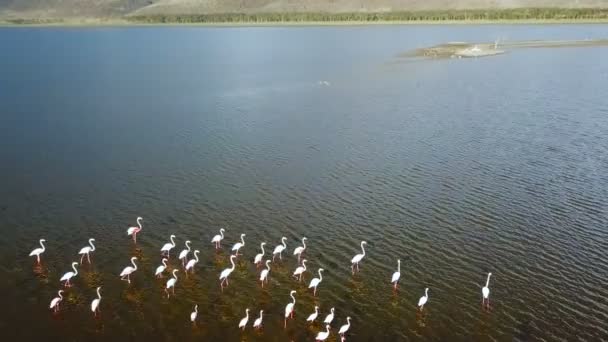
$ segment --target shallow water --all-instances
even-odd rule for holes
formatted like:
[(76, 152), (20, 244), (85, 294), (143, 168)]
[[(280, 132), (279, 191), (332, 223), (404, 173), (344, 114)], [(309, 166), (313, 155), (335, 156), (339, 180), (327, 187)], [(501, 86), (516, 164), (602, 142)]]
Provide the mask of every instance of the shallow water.
[[(608, 269), (606, 201), (608, 197), (608, 101), (604, 92), (608, 75), (608, 51), (605, 47), (518, 50), (495, 58), (409, 62), (397, 57), (404, 51), (451, 41), (608, 38), (607, 25), (554, 25), (550, 26), (417, 26), (269, 28), (0, 28), (3, 52), (0, 56), (0, 274), (4, 308), (0, 313), (0, 330), (22, 340), (58, 338), (65, 340), (248, 340), (259, 341), (312, 340), (323, 325), (306, 325), (305, 319), (319, 304), (322, 320), (332, 306), (337, 309), (330, 340), (337, 341), (337, 328), (352, 316), (348, 341), (419, 340), (608, 340)], [(159, 250), (172, 233), (178, 236), (169, 267), (179, 267), (175, 258), (187, 238), (201, 254), (194, 276), (179, 272), (175, 296), (167, 300), (163, 286), (168, 277), (156, 281), (152, 274), (160, 262)], [(90, 265), (83, 264), (57, 315), (47, 309), (60, 286), (59, 279), (91, 236), (98, 242)], [(326, 268), (316, 299), (306, 287), (289, 277), (297, 262), (291, 254), (302, 236), (308, 237), (308, 269)], [(269, 285), (261, 289), (252, 260), (263, 240), (271, 251), (283, 235), (289, 239), (283, 261), (271, 264)], [(229, 249), (244, 232), (246, 244), (227, 288), (221, 293), (217, 276), (228, 264)], [(261, 308), (265, 311), (263, 332), (236, 329), (247, 308), (252, 310), (250, 325)], [(370, 242), (359, 275), (350, 275), (350, 259), (358, 252), (361, 239)], [(297, 290), (296, 317), (283, 329), (283, 314), (291, 289)], [(490, 310), (481, 308), (481, 289), (488, 272), (492, 272)], [(28, 254), (42, 237), (48, 241), (40, 268)], [(135, 255), (139, 265), (129, 285), (117, 276)], [(96, 320), (88, 308), (98, 286), (102, 286), (101, 315)], [(142, 215), (144, 226), (135, 247), (125, 232)], [(222, 251), (216, 252), (209, 241), (221, 226), (227, 229)], [(389, 283), (399, 257), (402, 261), (400, 288), (394, 293)], [(430, 299), (421, 314), (415, 306), (427, 286)], [(193, 326), (188, 319), (195, 303), (199, 305), (199, 321)], [(314, 275), (306, 272), (306, 285)]]

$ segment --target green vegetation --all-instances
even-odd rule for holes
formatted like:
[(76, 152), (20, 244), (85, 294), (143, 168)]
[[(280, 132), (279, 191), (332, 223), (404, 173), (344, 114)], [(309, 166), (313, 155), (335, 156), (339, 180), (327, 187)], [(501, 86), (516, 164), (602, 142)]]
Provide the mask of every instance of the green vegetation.
[(254, 13), (250, 14), (236, 13), (191, 15), (162, 15), (136, 16), (126, 17), (129, 21), (137, 23), (179, 23), (183, 24), (196, 23), (246, 23), (333, 22), (421, 22), (476, 21), (502, 21), (549, 20), (560, 21), (570, 20), (593, 21), (608, 20), (608, 9), (584, 8), (573, 9), (551, 8), (527, 8), (525, 9), (476, 10), (414, 11), (410, 12), (352, 13)]

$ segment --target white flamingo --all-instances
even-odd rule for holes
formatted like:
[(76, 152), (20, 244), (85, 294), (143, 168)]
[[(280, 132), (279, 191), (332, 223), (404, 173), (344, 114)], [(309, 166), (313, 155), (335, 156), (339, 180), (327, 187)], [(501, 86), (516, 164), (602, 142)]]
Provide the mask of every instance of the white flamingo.
[(195, 250), (193, 254), (195, 259), (193, 259), (189, 260), (185, 268), (185, 271), (187, 274), (188, 270), (192, 270), (192, 273), (194, 273), (194, 268), (195, 264), (199, 262), (199, 258), (198, 255), (200, 252), (199, 250)]
[(41, 239), (40, 238), (39, 243), (41, 247), (35, 249), (30, 252), (29, 256), (36, 256), (37, 258), (37, 262), (40, 263), (40, 255), (44, 253), (45, 252), (45, 248), (44, 243), (46, 241), (45, 239)]
[(292, 297), (292, 302), (287, 304), (285, 308), (285, 322), (284, 326), (286, 329), (287, 320), (289, 317), (293, 318), (294, 312), (294, 308), (296, 301), (294, 294), (297, 292), (294, 290), (293, 289), (290, 293), (291, 299)]
[(297, 267), (293, 274), (294, 277), (298, 277), (298, 278), (300, 282), (302, 278), (302, 274), (307, 270), (306, 268), (306, 264), (307, 260), (303, 258), (302, 262), (302, 266)]
[(318, 312), (319, 308), (318, 306), (315, 306), (315, 312), (309, 315), (307, 319), (306, 320), (307, 322), (311, 322), (311, 323), (315, 321), (318, 316), (319, 310)]
[(167, 281), (165, 290), (167, 294), (167, 298), (169, 298), (169, 294), (168, 290), (171, 289), (172, 289), (173, 294), (175, 295), (175, 285), (178, 279), (176, 273), (179, 271), (176, 269), (174, 269), (172, 273), (173, 277)]
[(300, 262), (300, 258), (302, 253), (306, 250), (306, 242), (307, 238), (303, 236), (302, 241), (303, 246), (300, 246), (295, 249), (293, 255), (297, 255), (298, 257), (298, 263)]
[(260, 280), (263, 288), (265, 282), (269, 281), (268, 280), (268, 275), (270, 270), (270, 266), (271, 260), (267, 259), (269, 260), (266, 260), (266, 269), (263, 269), (260, 274)]
[(242, 318), (239, 323), (238, 327), (244, 331), (247, 323), (248, 323), (249, 317), (249, 308), (247, 308), (246, 311), (246, 317)]
[(166, 243), (161, 249), (161, 254), (166, 253), (168, 259), (169, 257), (170, 259), (170, 250), (174, 248), (176, 245), (174, 241), (175, 237), (175, 235), (170, 235), (170, 239), (171, 243)]
[(227, 287), (229, 285), (228, 280), (229, 275), (234, 271), (235, 267), (234, 259), (236, 258), (235, 254), (230, 256), (230, 261), (232, 265), (232, 267), (231, 268), (227, 268), (222, 271), (219, 278), (221, 282), (220, 283), (222, 291), (223, 289), (223, 285), (225, 281)]
[(392, 282), (395, 290), (397, 288), (398, 282), (400, 278), (401, 273), (400, 272), (400, 261), (398, 258), (398, 270), (392, 274), (391, 284)]
[(142, 217), (137, 217), (136, 221), (138, 226), (136, 227), (129, 227), (127, 230), (127, 235), (129, 235), (133, 237), (133, 240), (135, 244), (136, 242), (136, 236), (143, 228), (141, 222), (143, 219)]
[(357, 271), (359, 271), (359, 263), (363, 258), (365, 256), (365, 252), (364, 245), (368, 244), (367, 243), (366, 241), (362, 241), (361, 244), (362, 253), (360, 254), (355, 255), (351, 260), (352, 265), (351, 267), (353, 275), (355, 273), (354, 269), (355, 265), (357, 267)]
[(327, 315), (325, 319), (324, 318), (324, 323), (327, 324), (331, 324), (332, 320), (333, 321), (335, 314), (335, 308), (332, 307), (330, 311), (331, 313)]
[(195, 305), (194, 310), (191, 314), (190, 317), (191, 322), (193, 322), (194, 323), (197, 317), (198, 313), (198, 305)]
[(326, 325), (326, 331), (324, 332), (319, 332), (316, 337), (316, 341), (322, 341), (326, 340), (329, 337), (330, 333), (330, 325)]
[(58, 297), (53, 298), (51, 302), (49, 307), (50, 309), (54, 309), (54, 312), (58, 312), (60, 303), (63, 299), (62, 293), (64, 292), (63, 290), (59, 290), (58, 293)]
[(316, 296), (316, 291), (317, 287), (321, 282), (323, 278), (322, 277), (322, 272), (325, 270), (321, 268), (318, 270), (319, 278), (313, 278), (310, 283), (308, 287), (311, 288), (313, 288), (313, 296)]
[(182, 250), (179, 255), (178, 258), (178, 259), (182, 260), (182, 264), (185, 266), (187, 258), (188, 255), (191, 250), (190, 245), (191, 241), (187, 240), (185, 243), (186, 249)]
[(95, 251), (95, 247), (93, 243), (95, 240), (94, 238), (90, 238), (88, 241), (90, 246), (83, 247), (79, 252), (82, 256), (81, 255), (81, 259), (80, 263), (82, 264), (85, 254), (90, 265), (90, 255), (89, 257), (90, 252), (91, 252)]
[(224, 238), (224, 234), (225, 230), (226, 229), (222, 228), (220, 230), (220, 235), (215, 235), (210, 242), (215, 243), (216, 249), (219, 249), (221, 246), (221, 240), (225, 239)]
[(425, 291), (425, 295), (421, 297), (420, 298), (418, 302), (418, 306), (421, 311), (426, 303), (427, 303), (428, 299), (428, 292), (429, 288), (426, 288)]
[(489, 306), (489, 296), (490, 292), (489, 285), (490, 278), (492, 274), (493, 273), (489, 272), (487, 277), (487, 281), (485, 285), (482, 289), (482, 304), (483, 306), (486, 301), (488, 306)]
[(261, 262), (265, 253), (264, 247), (266, 244), (266, 242), (262, 242), (260, 245), (260, 247), (262, 251), (262, 253), (257, 254), (254, 259), (254, 265), (255, 263), (258, 267)]
[(255, 320), (253, 324), (253, 328), (258, 329), (260, 329), (262, 327), (263, 311), (264, 310), (260, 310), (260, 316)]
[(73, 268), (74, 272), (67, 272), (61, 277), (60, 281), (65, 281), (64, 287), (65, 286), (71, 286), (70, 284), (70, 280), (77, 275), (78, 275), (78, 271), (77, 271), (76, 267), (78, 264), (78, 262), (73, 262), (72, 265), (72, 270)]
[(137, 265), (135, 264), (135, 260), (137, 260), (137, 257), (132, 257), (131, 260), (131, 262), (133, 266), (126, 266), (120, 274), (121, 280), (125, 280), (124, 278), (126, 275), (127, 279), (126, 279), (130, 285), (130, 274), (131, 274), (137, 270)]
[(167, 263), (168, 259), (167, 258), (163, 258), (161, 262), (163, 264), (156, 268), (155, 275), (157, 277), (161, 278), (163, 273), (167, 267)]
[(286, 242), (287, 238), (286, 237), (282, 237), (281, 242), (283, 243), (280, 245), (276, 246), (273, 252), (273, 263), (277, 254), (279, 255), (281, 260), (282, 260), (282, 251), (286, 249)]
[(94, 299), (91, 303), (91, 310), (94, 314), (96, 316), (98, 311), (99, 305), (102, 297), (101, 296), (100, 291), (101, 287), (97, 287), (97, 298)]
[(232, 248), (232, 251), (237, 253), (234, 254), (236, 255), (239, 256), (239, 250), (243, 247), (245, 246), (244, 237), (247, 235), (245, 234), (241, 234), (240, 236), (241, 242), (236, 243)]
[(350, 324), (351, 317), (347, 317), (347, 324), (343, 325), (339, 330), (339, 335), (343, 336), (348, 330), (349, 330), (351, 322)]

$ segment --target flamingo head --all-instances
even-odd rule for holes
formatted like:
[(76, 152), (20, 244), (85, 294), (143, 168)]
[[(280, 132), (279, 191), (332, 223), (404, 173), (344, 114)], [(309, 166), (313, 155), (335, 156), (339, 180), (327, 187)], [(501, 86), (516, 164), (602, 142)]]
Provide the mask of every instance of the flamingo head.
[(488, 277), (492, 276), (492, 275), (491, 271), (489, 274), (488, 272)]
[(317, 271), (319, 272), (323, 272), (324, 270), (325, 269), (321, 268)]
[(170, 234), (170, 238), (176, 238), (176, 236), (172, 234), (171, 236)]
[(137, 257), (132, 257), (131, 259), (132, 263), (134, 260), (137, 260)]
[(241, 238), (246, 236), (246, 234), (241, 234)]
[(363, 244), (367, 245), (367, 242), (366, 241), (362, 241), (361, 244)]
[(261, 244), (262, 246), (266, 245), (266, 242), (262, 242)]
[(78, 262), (74, 262), (73, 261), (72, 266), (77, 266), (78, 264)]
[(296, 294), (296, 292), (297, 291), (294, 290), (290, 291), (290, 295)]
[(141, 217), (137, 217), (136, 221), (140, 221), (144, 219)]
[(45, 239), (41, 239), (38, 241), (42, 242), (46, 242), (46, 240)]
[(225, 230), (226, 229), (222, 228), (221, 227), (220, 232), (225, 232)]
[(307, 240), (307, 237), (303, 237), (302, 239), (303, 241)]

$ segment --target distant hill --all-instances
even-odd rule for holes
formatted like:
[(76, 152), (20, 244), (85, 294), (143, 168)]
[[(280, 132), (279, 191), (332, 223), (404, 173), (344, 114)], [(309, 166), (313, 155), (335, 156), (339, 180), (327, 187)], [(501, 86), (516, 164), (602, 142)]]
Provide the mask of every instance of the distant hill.
[(9, 18), (107, 18), (140, 15), (210, 14), (223, 13), (327, 12), (331, 13), (352, 12), (380, 12), (403, 11), (470, 9), (547, 8), (608, 8), (608, 0), (0, 0), (0, 17)]

